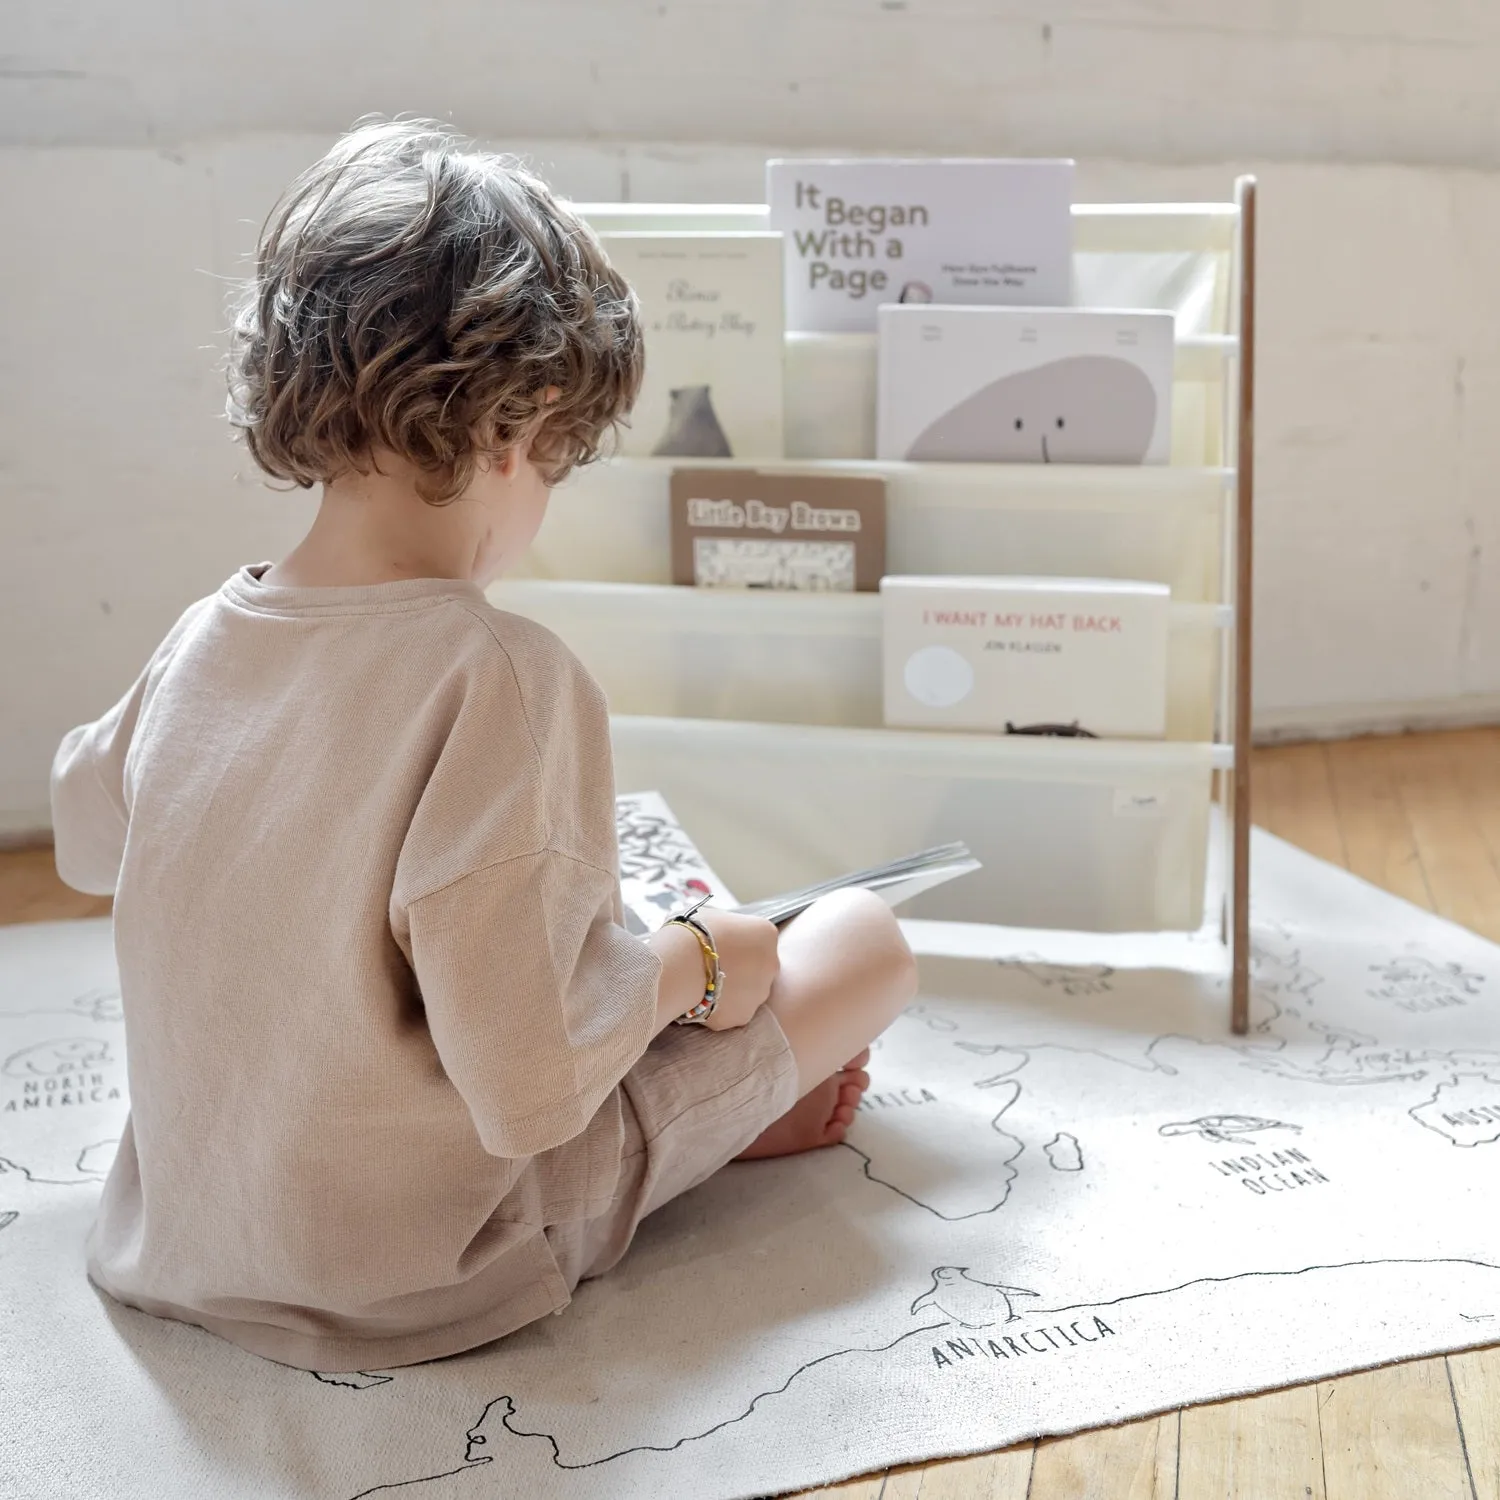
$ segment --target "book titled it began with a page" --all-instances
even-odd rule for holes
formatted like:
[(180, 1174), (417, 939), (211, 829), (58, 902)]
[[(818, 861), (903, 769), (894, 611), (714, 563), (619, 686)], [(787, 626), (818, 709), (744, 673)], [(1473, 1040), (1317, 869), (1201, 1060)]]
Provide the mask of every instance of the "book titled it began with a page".
[(627, 279), (640, 301), (645, 347), (645, 380), (618, 449), (623, 455), (717, 459), (778, 458), (783, 454), (783, 369), (784, 333), (781, 235), (769, 232), (606, 232), (599, 237), (612, 264)]
[(766, 164), (770, 228), (785, 232), (787, 327), (794, 332), (867, 333), (875, 330), (877, 306), (887, 303), (1066, 305), (1072, 301), (1072, 162), (1068, 160), (973, 159), (773, 159)]

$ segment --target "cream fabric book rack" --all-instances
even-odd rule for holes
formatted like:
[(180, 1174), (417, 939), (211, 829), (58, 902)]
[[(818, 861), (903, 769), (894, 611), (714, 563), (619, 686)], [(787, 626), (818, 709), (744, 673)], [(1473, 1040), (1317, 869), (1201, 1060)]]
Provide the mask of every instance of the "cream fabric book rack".
[[(582, 471), (557, 491), (521, 575), (491, 589), (492, 601), (554, 628), (601, 681), (610, 699), (619, 790), (661, 790), (737, 895), (748, 900), (951, 839), (967, 840), (987, 868), (913, 902), (910, 915), (1018, 926), (1111, 931), (1194, 930), (1215, 917), (1229, 957), (1232, 1028), (1248, 1029), (1248, 887), (1255, 182), (1240, 178), (1231, 204), (1075, 206), (1075, 300), (1083, 305), (1168, 308), (1178, 316), (1171, 464), (1151, 467), (875, 463), (874, 452), (875, 336), (789, 335), (786, 354), (787, 458), (755, 467), (879, 474), (888, 481), (888, 571), (910, 573), (1032, 573), (1155, 579), (1173, 588), (1166, 740), (1096, 741), (898, 731), (881, 727), (879, 601), (872, 595), (745, 594), (670, 586), (667, 492), (674, 459), (612, 459)], [(762, 205), (582, 205), (598, 228), (763, 228)], [(1224, 859), (1210, 862), (1210, 841), (1223, 838)]]

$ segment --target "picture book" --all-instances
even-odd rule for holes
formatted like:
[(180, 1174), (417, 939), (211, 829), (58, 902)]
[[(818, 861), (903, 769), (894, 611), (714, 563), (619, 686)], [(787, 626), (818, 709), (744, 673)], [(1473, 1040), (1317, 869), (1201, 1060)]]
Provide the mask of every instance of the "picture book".
[(1165, 585), (1136, 581), (1007, 577), (888, 577), (882, 581), (884, 712), (887, 725), (920, 728), (967, 729), (1017, 733), (1058, 732), (1091, 736), (1158, 737), (1165, 733), (1167, 634), (1170, 592)]
[(645, 380), (618, 449), (625, 456), (772, 459), (783, 454), (783, 300), (781, 235), (763, 231), (621, 231), (600, 234), (608, 258), (632, 286), (640, 302), (645, 344)]
[(657, 791), (623, 794), (616, 798), (616, 821), (621, 891), (627, 928), (641, 936), (657, 930), (673, 915), (703, 897), (711, 897), (711, 904), (733, 908), (735, 899), (699, 852)]
[(670, 486), (673, 582), (686, 585), (797, 590), (875, 591), (885, 568), (886, 497), (884, 479), (870, 477), (785, 473), (727, 467), (674, 470)]
[(620, 795), (615, 801), (622, 895), (627, 928), (641, 936), (656, 931), (672, 916), (704, 898), (711, 905), (760, 916), (779, 925), (791, 920), (816, 900), (839, 889), (860, 887), (871, 890), (893, 906), (947, 881), (981, 868), (963, 843), (949, 843), (864, 870), (744, 906), (737, 903), (686, 834), (663, 797), (655, 791)]
[(879, 308), (877, 454), (882, 460), (1139, 464), (1169, 461), (1175, 338), (1172, 313), (1082, 309), (890, 306)]
[(888, 303), (1068, 305), (1072, 299), (1072, 220), (1073, 162), (1063, 160), (941, 159), (785, 159), (766, 163), (770, 228), (784, 232), (787, 328), (799, 332), (852, 333), (875, 331), (877, 306)]

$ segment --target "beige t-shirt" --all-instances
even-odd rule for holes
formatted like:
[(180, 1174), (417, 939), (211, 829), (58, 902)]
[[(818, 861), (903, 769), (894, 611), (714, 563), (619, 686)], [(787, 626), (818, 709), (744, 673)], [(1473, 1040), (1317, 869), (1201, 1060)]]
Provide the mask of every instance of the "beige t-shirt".
[(562, 644), (542, 627), (490, 608), (477, 586), (436, 579), (337, 589), (269, 587), (248, 567), (182, 616), (127, 697), (105, 717), (66, 736), (52, 772), (57, 861), (64, 880), (86, 892), (113, 893), (132, 1109), (89, 1244), (90, 1276), (122, 1302), (204, 1326), (270, 1358), (314, 1369), (377, 1367), (439, 1357), (495, 1338), (569, 1301), (542, 1228), (605, 1212), (619, 1179), (623, 1125), (618, 1082), (647, 1048), (654, 1029), (659, 960), (621, 927), (607, 715), (600, 691)]

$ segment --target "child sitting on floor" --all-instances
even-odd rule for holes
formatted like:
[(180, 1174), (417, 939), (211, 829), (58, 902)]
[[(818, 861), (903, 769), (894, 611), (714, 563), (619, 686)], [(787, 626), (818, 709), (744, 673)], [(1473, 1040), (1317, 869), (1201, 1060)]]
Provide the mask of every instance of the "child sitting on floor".
[(89, 1275), (122, 1303), (202, 1326), (270, 1359), (321, 1371), (390, 1367), (444, 1356), (490, 1341), (566, 1304), (575, 1285), (619, 1260), (643, 1216), (737, 1158), (788, 1154), (840, 1141), (866, 1083), (864, 1048), (912, 998), (915, 964), (888, 909), (862, 891), (826, 899), (786, 928), (711, 908), (642, 942), (621, 926), (607, 715), (600, 689), (552, 634), (489, 606), (481, 589), (517, 560), (540, 526), (550, 486), (591, 458), (634, 399), (643, 365), (636, 302), (590, 232), (533, 177), (426, 124), (374, 123), (358, 128), (294, 183), (270, 218), (232, 341), (230, 414), (266, 473), (323, 492), (311, 530), (282, 562), (245, 567), (179, 619), (123, 701), (64, 740), (52, 774), (58, 869), (79, 890), (112, 893), (133, 1105), (89, 1243)]

